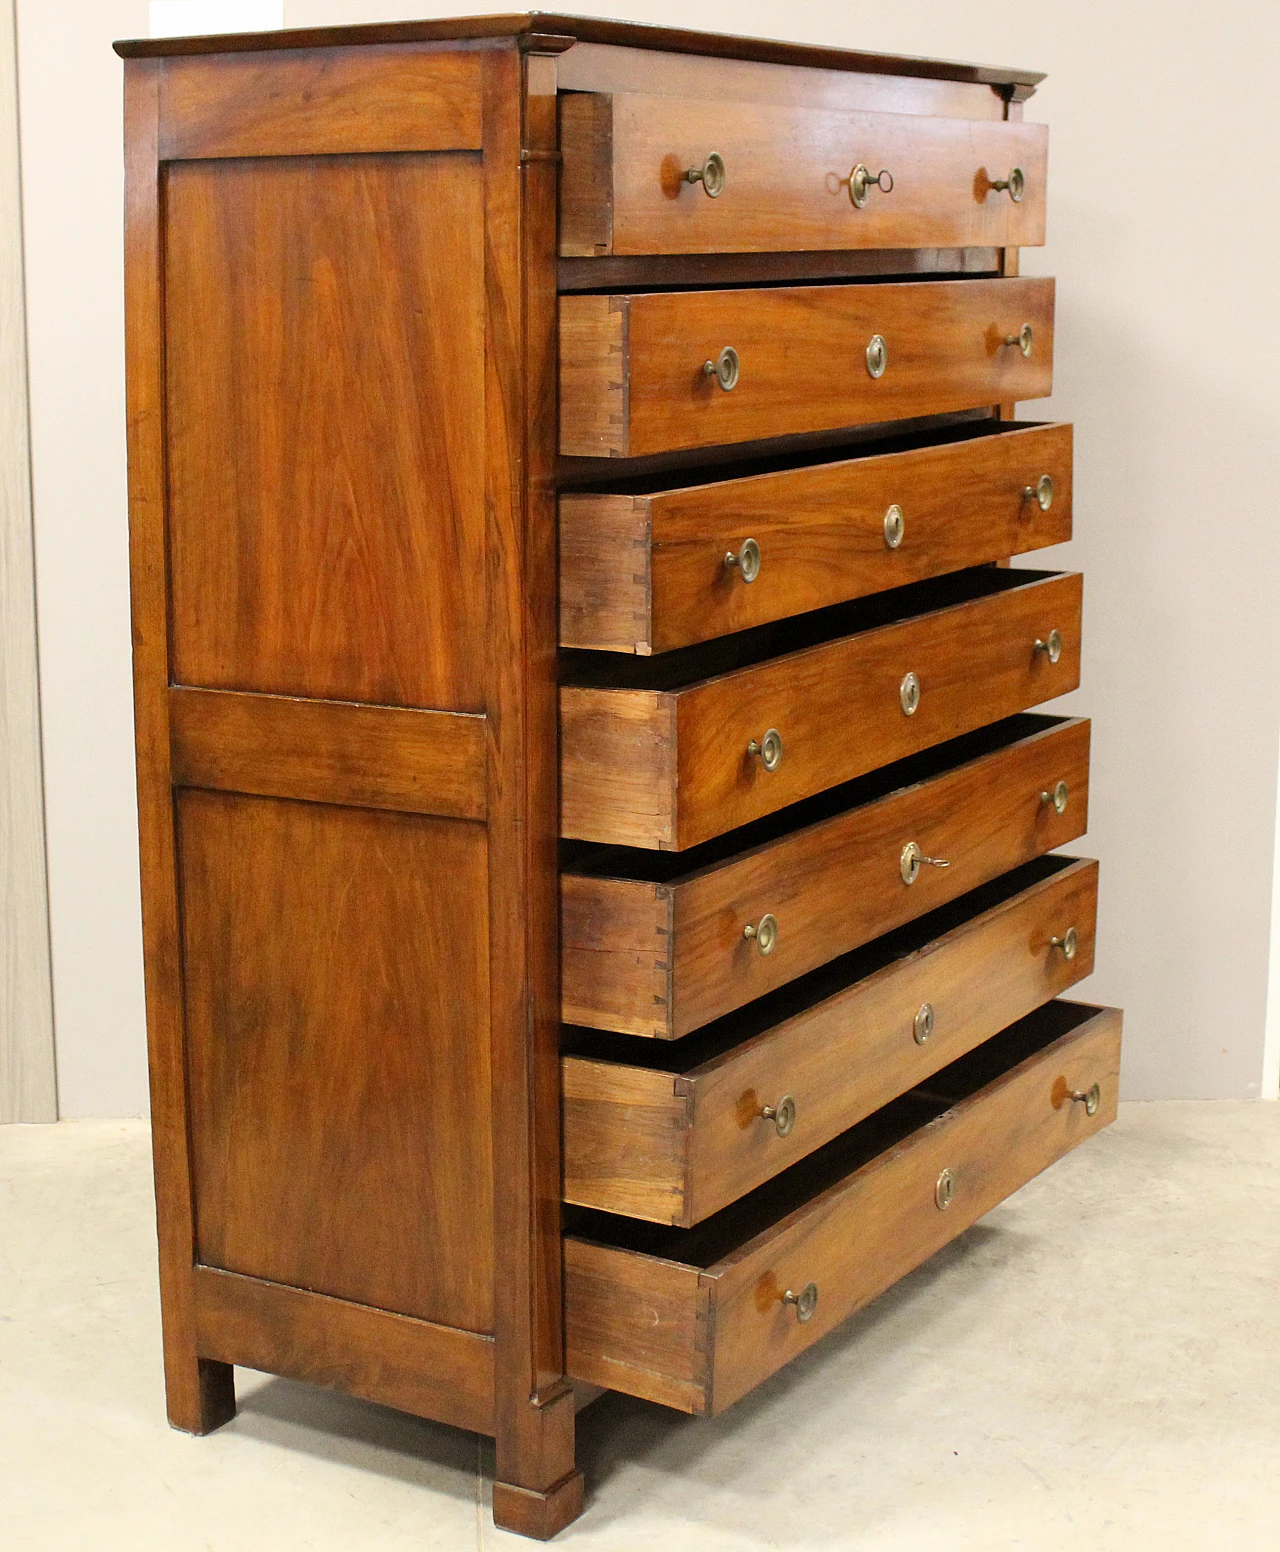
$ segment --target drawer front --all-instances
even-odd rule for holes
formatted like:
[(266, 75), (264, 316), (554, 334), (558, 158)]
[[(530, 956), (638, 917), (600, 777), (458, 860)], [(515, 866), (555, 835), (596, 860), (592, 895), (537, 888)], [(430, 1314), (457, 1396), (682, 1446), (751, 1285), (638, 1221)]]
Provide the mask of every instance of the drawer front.
[[(898, 420), (1046, 396), (1052, 388), (1054, 282), (1050, 279), (1002, 279), (655, 293), (617, 296), (566, 295), (560, 298), (560, 449), (565, 456), (638, 456)], [(704, 364), (717, 362), (727, 347), (737, 353), (737, 381), (726, 389)], [(871, 342), (878, 337), (885, 346), (881, 375)], [(1025, 356), (1018, 339), (1028, 325), (1030, 353)]]
[[(667, 651), (887, 589), (1067, 541), (1072, 533), (1072, 427), (1047, 424), (976, 436), (962, 440), (640, 496), (566, 493), (560, 497), (560, 639), (563, 646), (646, 654)], [(743, 569), (744, 544), (758, 552)]]
[[(571, 1376), (694, 1412), (719, 1413), (945, 1245), (1031, 1178), (1115, 1119), (1122, 1020), (1118, 1011), (1052, 1002), (1030, 1017), (1049, 1036), (1064, 1025), (1067, 1031), (806, 1203), (744, 1238), (739, 1246), (706, 1266), (683, 1259), (677, 1230), (653, 1253), (567, 1236), (565, 1243), (566, 1363)], [(814, 1283), (818, 1290), (812, 1317), (802, 1322), (784, 1297)], [(1097, 1108), (1072, 1099), (1098, 1085)], [(750, 1225), (751, 1199), (730, 1211)], [(950, 1193), (939, 1187), (945, 1170), (952, 1181)]]
[[(567, 1023), (659, 1038), (677, 1038), (1030, 860), (1080, 837), (1087, 827), (1089, 723), (1067, 720), (977, 759), (665, 885), (565, 872), (562, 876), (562, 1016)], [(913, 883), (903, 882), (902, 851), (911, 843), (949, 867), (922, 866)], [(743, 932), (769, 914), (776, 920), (776, 942), (766, 955)], [(1044, 799), (1061, 781), (1068, 788), (1062, 811)]]
[[(1048, 134), (1044, 125), (874, 112), (832, 112), (788, 105), (632, 94), (562, 94), (560, 254), (565, 257), (1033, 245), (1044, 242)], [(1020, 198), (991, 185), (1008, 179), (1015, 166), (1021, 173)], [(872, 175), (889, 174), (870, 187), (853, 174), (859, 166)], [(714, 153), (724, 173), (711, 162), (710, 179), (700, 176)]]
[[(1030, 574), (1026, 583), (698, 682), (669, 693), (569, 685), (561, 688), (561, 833), (565, 837), (677, 851), (692, 846), (871, 770), (1075, 689), (1079, 680), (1082, 587), (1079, 574)], [(781, 735), (782, 758), (771, 771), (753, 751), (771, 728)], [(1056, 663), (1044, 649), (1056, 630), (1062, 643)], [(914, 711), (904, 682), (911, 673), (919, 688)]]
[[(564, 1199), (571, 1203), (687, 1227), (716, 1212), (1093, 972), (1098, 868), (1094, 861), (1072, 861), (869, 974), (700, 1067), (672, 1072), (573, 1055), (563, 1059)], [(792, 1101), (788, 1131), (762, 1115), (764, 1107), (777, 1108), (785, 1096)]]

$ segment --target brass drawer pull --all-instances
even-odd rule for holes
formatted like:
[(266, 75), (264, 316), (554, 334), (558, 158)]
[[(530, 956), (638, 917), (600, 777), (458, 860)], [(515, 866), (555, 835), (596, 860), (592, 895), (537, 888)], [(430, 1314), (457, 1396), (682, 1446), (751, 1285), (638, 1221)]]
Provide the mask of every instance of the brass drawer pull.
[(768, 956), (776, 945), (778, 935), (778, 921), (772, 913), (766, 913), (757, 924), (749, 924), (744, 927), (743, 934), (744, 939), (755, 941), (761, 956)]
[(782, 1304), (795, 1306), (798, 1322), (805, 1323), (813, 1316), (818, 1299), (818, 1289), (816, 1283), (808, 1282), (798, 1294), (788, 1289), (782, 1296)]
[(1095, 1083), (1086, 1091), (1070, 1091), (1069, 1098), (1074, 1102), (1084, 1103), (1087, 1116), (1095, 1115), (1100, 1105), (1101, 1093), (1099, 1084)]
[(933, 1033), (935, 1022), (935, 1013), (931, 1003), (925, 1001), (916, 1014), (913, 1021), (913, 1038), (917, 1045), (925, 1045)]
[(900, 684), (900, 702), (903, 713), (907, 716), (913, 716), (920, 704), (921, 688), (918, 676), (913, 672), (907, 672)]
[(873, 335), (866, 348), (866, 364), (869, 375), (874, 379), (878, 379), (883, 376), (887, 366), (887, 344), (883, 336), (877, 333)]
[(1054, 493), (1054, 483), (1052, 477), (1048, 474), (1043, 474), (1034, 486), (1026, 486), (1022, 492), (1022, 504), (1026, 505), (1034, 500), (1042, 511), (1048, 511), (1052, 504)]
[(1044, 653), (1050, 664), (1056, 664), (1062, 655), (1063, 643), (1060, 631), (1054, 627), (1048, 634), (1047, 638), (1043, 639), (1037, 638), (1033, 645), (1033, 654)]
[(702, 370), (705, 376), (713, 378), (722, 390), (728, 392), (733, 390), (739, 381), (740, 371), (740, 363), (738, 354), (732, 346), (725, 346), (716, 359), (704, 361)]
[(870, 188), (876, 188), (885, 193), (892, 193), (894, 186), (894, 180), (890, 171), (882, 170), (873, 176), (866, 165), (859, 163), (853, 168), (847, 181), (851, 202), (855, 208), (862, 208), (866, 205)]
[(900, 874), (905, 885), (912, 885), (916, 880), (923, 865), (927, 865), (942, 869), (948, 868), (951, 864), (949, 860), (925, 856), (916, 842), (912, 840), (903, 847), (900, 858)]
[(1078, 933), (1076, 928), (1072, 925), (1062, 937), (1051, 937), (1049, 945), (1050, 952), (1056, 949), (1060, 949), (1065, 960), (1072, 961), (1075, 957), (1078, 950)]
[(899, 504), (894, 503), (887, 509), (884, 519), (884, 538), (886, 546), (892, 550), (896, 550), (900, 545), (903, 539), (905, 531), (905, 520), (902, 508)]
[(944, 1168), (938, 1177), (935, 1188), (935, 1203), (939, 1210), (946, 1210), (951, 1204), (954, 1198), (956, 1186), (955, 1178), (952, 1171), (948, 1168)]
[(769, 772), (773, 772), (780, 766), (783, 755), (783, 746), (780, 732), (775, 728), (769, 728), (761, 740), (752, 739), (747, 746), (747, 754), (754, 756), (758, 756), (764, 769)]
[(1023, 324), (1018, 334), (1006, 336), (1003, 341), (1004, 347), (1015, 347), (1019, 348), (1024, 358), (1029, 358), (1032, 354), (1034, 339), (1032, 326), (1029, 322)]
[(1052, 805), (1057, 815), (1062, 815), (1067, 809), (1069, 797), (1069, 787), (1065, 780), (1059, 780), (1052, 789), (1041, 791), (1039, 795), (1040, 805), (1045, 806)]
[(761, 554), (757, 541), (748, 537), (742, 544), (739, 551), (726, 553), (724, 557), (724, 566), (728, 570), (738, 569), (744, 582), (751, 583), (758, 577), (761, 565)]
[(1025, 191), (1025, 176), (1022, 169), (1014, 166), (1006, 179), (992, 180), (989, 185), (990, 189), (994, 191), (1007, 191), (1011, 199), (1015, 204), (1021, 202)]
[(691, 184), (700, 182), (706, 195), (711, 198), (716, 198), (723, 192), (726, 181), (726, 172), (723, 158), (719, 153), (713, 151), (706, 158), (702, 166), (688, 169), (685, 174), (685, 181)]
[(776, 1106), (765, 1105), (759, 1113), (760, 1118), (774, 1121), (776, 1133), (779, 1138), (786, 1138), (793, 1130), (797, 1116), (797, 1108), (793, 1095), (784, 1095)]

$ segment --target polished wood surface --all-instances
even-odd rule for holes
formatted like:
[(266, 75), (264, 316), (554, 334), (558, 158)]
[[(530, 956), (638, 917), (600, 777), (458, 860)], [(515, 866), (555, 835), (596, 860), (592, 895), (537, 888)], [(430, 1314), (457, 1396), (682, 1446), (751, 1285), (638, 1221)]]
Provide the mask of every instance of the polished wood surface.
[[(927, 756), (864, 785), (871, 797), (854, 792), (837, 812), (771, 837), (730, 841), (688, 859), (658, 858), (648, 878), (636, 853), (629, 880), (627, 854), (608, 855), (562, 877), (562, 1009), (565, 1022), (662, 1039), (677, 1038), (1028, 860), (1083, 835), (1087, 824), (1089, 731), (1088, 722), (1031, 717), (1014, 719), (1003, 742), (993, 737), (981, 753)], [(900, 870), (901, 849), (911, 841), (949, 867), (923, 867), (912, 886), (905, 885)], [(768, 912), (778, 919), (778, 942), (763, 956), (743, 932)], [(1040, 797), (1066, 780), (1069, 794), (1063, 814)]]
[[(703, 647), (668, 671), (660, 659), (609, 660), (669, 678), (689, 668), (692, 681), (662, 690), (568, 683), (561, 688), (561, 832), (565, 837), (680, 851), (899, 758), (1065, 693), (1079, 684), (1081, 585), (1080, 575), (988, 570), (965, 577), (966, 600), (953, 603), (961, 583), (928, 583), (882, 604), (885, 611), (919, 607), (921, 612), (743, 666), (734, 664), (757, 649), (751, 638), (731, 639), (716, 653)], [(781, 764), (769, 772), (747, 746), (776, 728), (784, 743)], [(901, 701), (901, 682), (910, 671), (920, 680), (919, 708), (905, 715)], [(1063, 648), (1056, 664), (1034, 647), (1057, 629)], [(774, 626), (779, 646), (799, 639), (796, 626)]]
[(868, 278), (905, 279), (923, 275), (941, 279), (968, 275), (994, 277), (1001, 274), (1000, 249), (983, 247), (943, 248), (834, 250), (800, 253), (609, 256), (560, 259), (557, 265), (558, 288), (563, 293), (609, 288), (629, 291), (653, 289), (664, 285), (737, 286), (752, 284)]
[(494, 1345), (492, 1338), (291, 1287), (199, 1266), (194, 1277), (197, 1338), (202, 1351), (242, 1365), (339, 1390), (418, 1416), (435, 1417), (456, 1426), (487, 1432), (493, 1429)]
[[(646, 1066), (621, 1051), (594, 1058), (589, 1049), (564, 1057), (565, 1201), (687, 1228), (724, 1207), (1093, 971), (1098, 864), (1054, 857), (1016, 871), (1024, 886), (1012, 895), (992, 884), (872, 945), (824, 978), (786, 990), (802, 1007), (786, 1016), (787, 993), (706, 1034), (691, 1062), (681, 1048), (661, 1047)], [(796, 1121), (786, 1138), (760, 1113), (788, 1094), (795, 1101)], [(919, 1043), (913, 1022), (925, 1002), (933, 1009), (932, 1031)], [(1069, 961), (1053, 941), (1075, 928), (1079, 944)], [(759, 1028), (776, 1008), (784, 1016), (770, 1027)]]
[[(563, 296), (560, 301), (560, 451), (572, 457), (636, 456), (878, 422), (1047, 396), (1052, 388), (1054, 281), (1044, 279), (1005, 279), (791, 287), (772, 289)], [(739, 354), (741, 375), (735, 388), (724, 392), (702, 369), (730, 345)], [(865, 363), (868, 344), (877, 333), (887, 342), (887, 368), (873, 379)], [(1030, 322), (1035, 340), (1030, 357), (1004, 342)]]
[(341, 51), (289, 51), (178, 58), (167, 61), (161, 81), (162, 113), (167, 131), (160, 147), (164, 160), (237, 157), (272, 157), (478, 149), (481, 145), (481, 58), (478, 53), (375, 46)]
[[(1041, 125), (871, 112), (828, 112), (706, 95), (686, 99), (629, 93), (567, 93), (561, 105), (561, 256), (579, 256), (1042, 244), (1044, 239), (1048, 131)], [(860, 209), (849, 196), (849, 179), (855, 164), (892, 174), (892, 190), (872, 189)], [(715, 150), (725, 166), (724, 190), (713, 198), (685, 177)], [(990, 186), (1017, 165), (1026, 177), (1026, 192), (1018, 203)]]
[(206, 1265), (472, 1331), (493, 1331), (493, 1237), (475, 1229), (493, 1217), (493, 1154), (488, 1130), (490, 1065), (486, 990), (488, 967), (485, 831), (463, 822), (185, 790), (178, 798), (187, 1026), (187, 1060), (199, 1260)]
[(478, 157), (442, 155), (247, 159), (171, 164), (166, 177), (166, 361), (174, 676), (185, 685), (465, 711), (485, 708), (484, 661), (473, 645), (484, 637), (484, 185)]
[(486, 813), (485, 720), (482, 716), (173, 687), (169, 693), (173, 775), (178, 785), (424, 813), (456, 818), (483, 819)]
[[(710, 483), (680, 484), (640, 494), (566, 492), (560, 496), (560, 639), (563, 646), (655, 654), (943, 573), (1065, 542), (1072, 534), (1072, 429), (1069, 425), (1023, 426), (1003, 431), (989, 423), (947, 440), (878, 451)], [(750, 585), (724, 559), (752, 537), (761, 551), (761, 574)], [(885, 513), (895, 503), (903, 512), (904, 532), (897, 549), (885, 544)], [(1025, 494), (1046, 474), (1053, 480), (1052, 502), (1047, 512)]]
[[(584, 1232), (565, 1238), (568, 1365), (573, 1376), (693, 1412), (721, 1412), (951, 1240), (1029, 1179), (1115, 1119), (1121, 1021), (1119, 1011), (1054, 1001), (870, 1121), (700, 1228), (627, 1234), (626, 1220), (595, 1218)], [(782, 1297), (814, 1280), (819, 1288), (813, 1318), (802, 1324)], [(944, 1168), (954, 1175), (955, 1193), (946, 1211), (937, 1207), (934, 1190)], [(1097, 1083), (1102, 1097), (1093, 1117), (1068, 1097)], [(599, 1234), (608, 1223), (619, 1225), (617, 1244), (604, 1242)], [(808, 1198), (805, 1193), (835, 1173), (838, 1178)], [(649, 1249), (631, 1248), (627, 1240), (645, 1239)], [(847, 1160), (853, 1172), (838, 1177)]]

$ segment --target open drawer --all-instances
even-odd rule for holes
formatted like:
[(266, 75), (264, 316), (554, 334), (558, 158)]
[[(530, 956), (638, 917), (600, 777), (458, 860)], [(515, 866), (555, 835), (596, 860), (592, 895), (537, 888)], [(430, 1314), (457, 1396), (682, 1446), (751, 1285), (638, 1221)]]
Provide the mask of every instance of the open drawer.
[(1027, 1181), (1115, 1118), (1122, 1014), (1117, 1010), (1054, 1000), (1035, 1011), (765, 1185), (691, 1230), (673, 1229), (588, 1211), (566, 1217), (564, 1292), (568, 1373), (574, 1378), (695, 1413), (721, 1412), (943, 1246)]

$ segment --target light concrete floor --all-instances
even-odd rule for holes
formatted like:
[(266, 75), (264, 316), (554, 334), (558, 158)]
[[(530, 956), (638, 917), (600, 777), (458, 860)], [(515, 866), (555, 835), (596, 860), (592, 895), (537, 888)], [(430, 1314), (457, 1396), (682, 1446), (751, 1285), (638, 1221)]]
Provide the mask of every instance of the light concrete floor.
[[(633, 1552), (660, 1540), (665, 1552), (744, 1552), (749, 1549), (975, 1552), (1137, 1549), (1277, 1552), (1280, 1522), (1280, 1105), (1129, 1104), (1114, 1127), (1018, 1194), (912, 1276), (722, 1418), (702, 1422), (620, 1396), (605, 1396), (580, 1417), (580, 1458), (588, 1477), (588, 1510), (556, 1545)], [(261, 1552), (387, 1552), (528, 1547), (493, 1528), (486, 1498), (492, 1446), (472, 1436), (288, 1382), (240, 1372), (241, 1415), (217, 1435), (198, 1441), (171, 1431), (164, 1422), (147, 1130), (138, 1123), (88, 1123), (0, 1130), (0, 1544), (6, 1552)]]

